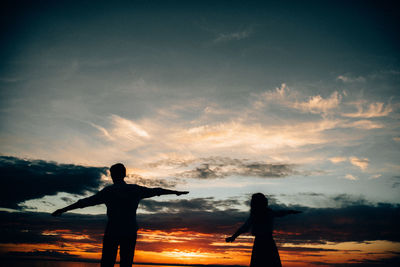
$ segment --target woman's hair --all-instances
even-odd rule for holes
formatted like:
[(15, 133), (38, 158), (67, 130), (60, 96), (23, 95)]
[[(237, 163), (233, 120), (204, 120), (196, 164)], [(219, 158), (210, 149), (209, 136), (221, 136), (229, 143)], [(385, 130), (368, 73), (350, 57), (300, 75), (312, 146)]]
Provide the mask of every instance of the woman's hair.
[(267, 211), (268, 207), (268, 200), (265, 196), (264, 194), (260, 193), (255, 193), (257, 194), (253, 194), (252, 197), (250, 205), (251, 208), (250, 213), (252, 217), (257, 217), (255, 218), (262, 216)]

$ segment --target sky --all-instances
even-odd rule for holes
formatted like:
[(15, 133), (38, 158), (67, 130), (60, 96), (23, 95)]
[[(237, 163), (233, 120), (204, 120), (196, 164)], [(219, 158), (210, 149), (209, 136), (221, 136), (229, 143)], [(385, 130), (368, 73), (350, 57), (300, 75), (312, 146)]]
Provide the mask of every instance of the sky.
[(139, 262), (249, 265), (253, 238), (248, 233), (230, 245), (223, 241), (247, 219), (251, 194), (259, 192), (265, 193), (274, 209), (299, 209), (304, 213), (275, 220), (275, 236), (284, 266), (306, 266), (396, 264), (400, 262), (400, 232), (395, 223), (400, 217), (400, 53), (399, 22), (395, 1), (131, 1), (114, 3), (86, 1), (5, 1), (1, 8), (0, 77), (0, 257), (77, 260), (99, 260), (106, 207), (98, 206), (77, 210), (59, 218), (50, 217), (49, 213), (94, 193), (111, 183), (108, 167), (120, 161), (128, 168), (127, 182), (148, 186), (191, 191), (185, 196), (165, 196), (142, 201), (138, 211), (140, 230), (135, 260)]

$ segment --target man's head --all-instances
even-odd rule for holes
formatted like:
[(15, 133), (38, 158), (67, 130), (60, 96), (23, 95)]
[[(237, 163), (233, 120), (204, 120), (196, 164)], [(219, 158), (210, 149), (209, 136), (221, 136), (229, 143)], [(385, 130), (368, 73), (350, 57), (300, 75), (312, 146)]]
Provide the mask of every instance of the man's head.
[(114, 183), (122, 181), (125, 178), (126, 174), (126, 170), (125, 166), (121, 163), (116, 163), (118, 164), (115, 164), (110, 167), (110, 171), (112, 179)]

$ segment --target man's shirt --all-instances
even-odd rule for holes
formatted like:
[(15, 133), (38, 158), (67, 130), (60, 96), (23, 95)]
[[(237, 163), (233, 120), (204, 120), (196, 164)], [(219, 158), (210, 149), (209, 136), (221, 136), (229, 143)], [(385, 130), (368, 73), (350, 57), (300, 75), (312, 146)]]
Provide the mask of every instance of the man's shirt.
[(159, 195), (162, 189), (160, 188), (149, 188), (140, 186), (133, 184), (127, 184), (123, 182), (120, 183), (114, 184), (106, 187), (94, 195), (90, 197), (79, 200), (78, 204), (80, 208), (101, 204), (105, 204), (107, 207), (107, 214), (108, 220), (105, 235), (118, 236), (131, 236), (136, 235), (138, 228), (136, 217), (136, 212), (140, 199), (147, 198)]

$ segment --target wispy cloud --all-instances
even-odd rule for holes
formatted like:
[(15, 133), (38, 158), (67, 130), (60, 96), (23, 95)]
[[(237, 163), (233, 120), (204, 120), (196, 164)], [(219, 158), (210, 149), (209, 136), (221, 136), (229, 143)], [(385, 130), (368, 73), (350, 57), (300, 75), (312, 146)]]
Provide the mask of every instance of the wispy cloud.
[(177, 184), (181, 184), (185, 182), (177, 179), (161, 179), (152, 177), (148, 177), (146, 178), (136, 174), (128, 174), (125, 180), (130, 183), (138, 184), (143, 186), (150, 187), (157, 187), (172, 188), (177, 186)]
[(343, 162), (349, 162), (353, 165), (359, 168), (363, 171), (364, 171), (368, 168), (369, 164), (369, 159), (367, 158), (360, 158), (354, 156), (350, 157), (333, 157), (328, 159), (333, 163), (336, 164)]
[(358, 77), (346, 75), (339, 75), (336, 79), (341, 81), (345, 83), (360, 82), (365, 82), (366, 80), (366, 78), (362, 76), (356, 76)]
[(329, 158), (329, 159), (331, 162), (337, 164), (335, 163), (339, 163), (342, 162), (347, 161), (347, 157), (331, 157), (333, 158)]
[(150, 137), (148, 133), (139, 125), (131, 120), (126, 119), (121, 117), (117, 115), (112, 115), (112, 121), (115, 126), (113, 133), (118, 137), (124, 137), (130, 139), (135, 139), (138, 137), (144, 138), (148, 138)]
[(326, 98), (324, 98), (319, 95), (314, 96), (310, 97), (308, 101), (304, 102), (297, 102), (293, 104), (293, 108), (299, 109), (300, 110), (304, 112), (317, 113), (328, 113), (330, 110), (338, 108), (339, 105), (341, 101), (342, 97), (337, 91), (336, 91), (332, 93), (330, 97)]
[(115, 146), (124, 151), (134, 149), (151, 141), (152, 137), (149, 133), (145, 128), (151, 126), (147, 125), (141, 125), (143, 124), (122, 117), (114, 114), (109, 117), (108, 121), (109, 127), (104, 127), (94, 123), (88, 122), (91, 126), (97, 129), (105, 139), (112, 142)]
[(236, 41), (248, 38), (251, 35), (252, 31), (253, 30), (247, 29), (246, 30), (234, 32), (226, 33), (220, 33), (213, 41), (213, 43), (220, 43), (232, 41)]
[[(349, 103), (369, 103), (365, 100), (347, 101), (347, 95), (334, 91), (326, 97), (319, 95), (307, 96), (283, 83), (280, 87), (260, 93), (251, 95), (248, 99), (248, 105), (239, 106), (233, 110), (225, 108), (214, 102), (208, 102), (201, 99), (191, 101), (177, 102), (167, 108), (161, 108), (151, 117), (134, 120), (115, 115), (110, 116), (106, 122), (102, 125), (91, 123), (110, 144), (106, 147), (111, 147), (116, 151), (124, 151), (124, 155), (119, 152), (119, 157), (135, 157), (135, 164), (142, 164), (164, 160), (168, 161), (175, 160), (175, 165), (169, 172), (165, 169), (162, 175), (172, 175), (172, 170), (181, 168), (180, 164), (187, 164), (186, 160), (207, 156), (228, 156), (227, 150), (231, 158), (241, 158), (243, 154), (248, 158), (256, 158), (260, 155), (267, 154), (271, 158), (288, 158), (281, 156), (289, 151), (304, 149), (311, 146), (325, 146), (333, 143), (345, 146), (356, 140), (362, 139), (368, 132), (358, 130), (376, 130), (385, 128), (384, 122), (377, 119), (372, 120), (364, 118), (387, 114), (390, 108), (374, 103), (371, 108), (357, 113), (361, 117), (354, 116), (342, 117), (342, 108), (348, 108)], [(211, 172), (210, 166), (203, 165), (200, 169), (209, 176), (216, 175)], [(140, 151), (141, 156), (130, 155), (130, 151)], [(343, 129), (347, 129), (338, 135), (332, 132)], [(309, 116), (309, 114), (316, 114), (322, 116)], [(153, 166), (143, 166), (148, 169)], [(137, 173), (145, 177), (144, 173)]]
[(358, 180), (359, 178), (351, 174), (346, 174), (345, 177), (346, 179), (351, 180)]
[(357, 112), (349, 113), (343, 113), (342, 115), (346, 117), (357, 118), (369, 118), (384, 117), (389, 115), (393, 110), (392, 106), (390, 103), (385, 105), (385, 104), (381, 102), (369, 103), (368, 102), (364, 100), (360, 100), (360, 101), (349, 103), (351, 105), (357, 109)]
[[(364, 99), (358, 99), (355, 101), (351, 101), (345, 99), (347, 95), (345, 92), (341, 93), (337, 91), (332, 92), (329, 97), (324, 97), (320, 95), (305, 96), (298, 91), (291, 89), (284, 82), (280, 87), (255, 95), (255, 99), (253, 103), (254, 108), (259, 109), (263, 108), (273, 103), (290, 109), (299, 110), (305, 113), (309, 113), (325, 115), (335, 115), (339, 118), (340, 116), (357, 119), (362, 118), (375, 118), (388, 116), (393, 110), (393, 106), (390, 102), (386, 104), (382, 102), (371, 102)], [(366, 124), (372, 125), (370, 121), (363, 120), (353, 122), (355, 128), (365, 128)], [(349, 108), (356, 108), (358, 112), (343, 112), (342, 110)]]
[(359, 120), (355, 121), (349, 121), (351, 122), (344, 121), (342, 125), (343, 128), (352, 128), (369, 130), (376, 129), (380, 129), (385, 127), (383, 123), (375, 121), (367, 120)]
[(377, 175), (373, 175), (372, 174), (371, 179), (377, 179), (383, 176), (381, 175), (383, 174), (375, 174)]
[(274, 102), (291, 109), (299, 110), (305, 113), (322, 114), (326, 114), (336, 109), (340, 106), (343, 96), (339, 92), (335, 91), (328, 97), (324, 97), (320, 95), (306, 96), (303, 95), (299, 92), (290, 88), (284, 83), (279, 87), (274, 90), (267, 91), (259, 95), (255, 101), (253, 105), (257, 108), (263, 107), (268, 103)]

